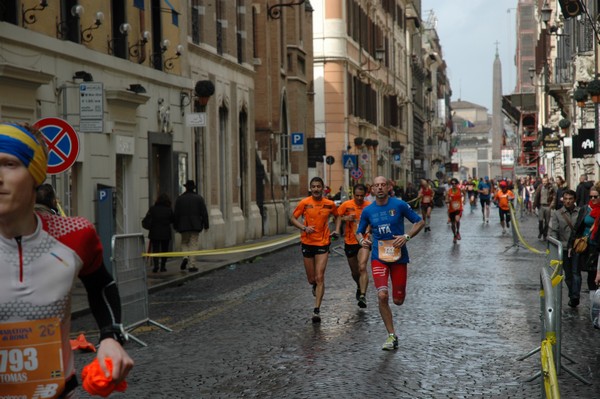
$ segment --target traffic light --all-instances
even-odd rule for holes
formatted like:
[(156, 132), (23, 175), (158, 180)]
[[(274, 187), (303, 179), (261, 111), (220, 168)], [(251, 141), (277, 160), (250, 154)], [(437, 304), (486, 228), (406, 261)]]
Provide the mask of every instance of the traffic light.
[(578, 16), (582, 11), (582, 6), (579, 0), (559, 0), (560, 5), (563, 15), (565, 19), (572, 18)]

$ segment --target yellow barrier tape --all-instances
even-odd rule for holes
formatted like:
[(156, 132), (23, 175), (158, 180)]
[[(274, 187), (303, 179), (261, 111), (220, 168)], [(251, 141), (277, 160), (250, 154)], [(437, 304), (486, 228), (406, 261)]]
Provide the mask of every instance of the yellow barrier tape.
[(550, 277), (552, 281), (553, 286), (556, 286), (560, 281), (560, 280), (556, 283), (553, 281), (558, 277), (560, 277), (562, 281), (562, 275), (561, 277), (560, 273), (562, 269), (562, 264), (563, 264), (562, 260), (551, 260), (549, 265), (555, 269)]
[(547, 331), (546, 334), (546, 339), (549, 343), (553, 345), (556, 344), (556, 333), (553, 331)]
[(278, 239), (257, 243), (239, 246), (218, 249), (202, 250), (195, 251), (175, 252), (149, 253), (142, 253), (142, 256), (147, 257), (183, 257), (188, 256), (211, 255), (237, 253), (262, 249), (297, 240), (299, 237), (299, 233), (294, 233), (288, 236)]
[(554, 259), (550, 261), (550, 266), (555, 267), (561, 265), (562, 265), (562, 260), (561, 260)]
[(517, 220), (515, 216), (514, 209), (512, 204), (510, 204), (511, 223), (512, 223), (518, 238), (521, 243), (529, 250), (534, 253), (541, 254), (547, 254), (550, 252), (547, 250), (543, 252), (535, 248), (534, 248), (525, 241), (522, 236), (520, 232), (519, 227)]
[(542, 375), (544, 379), (544, 386), (547, 399), (559, 399), (560, 395), (556, 371), (554, 363), (552, 348), (552, 343), (548, 340), (543, 340), (541, 346), (541, 355)]
[(563, 278), (563, 276), (562, 275), (558, 275), (553, 278), (552, 278), (551, 282), (553, 287), (555, 287), (562, 282)]
[(59, 213), (60, 216), (65, 217), (66, 215), (61, 205), (60, 204), (60, 203), (57, 199), (57, 206)]

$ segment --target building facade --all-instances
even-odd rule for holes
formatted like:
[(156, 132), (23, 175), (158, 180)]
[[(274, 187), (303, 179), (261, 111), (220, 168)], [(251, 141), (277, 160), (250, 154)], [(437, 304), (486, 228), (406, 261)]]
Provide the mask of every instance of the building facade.
[[(257, 65), (274, 57), (287, 59), (286, 51), (280, 46), (269, 49), (255, 46), (256, 33), (263, 30), (256, 22), (267, 13), (267, 3), (246, 0), (224, 1), (137, 0), (129, 2), (105, 2), (64, 0), (53, 2), (23, 0), (3, 2), (0, 8), (0, 93), (0, 119), (8, 121), (31, 123), (49, 117), (58, 117), (68, 122), (78, 133), (80, 148), (75, 164), (67, 171), (48, 178), (55, 185), (62, 204), (68, 214), (85, 216), (94, 222), (99, 230), (107, 229), (114, 234), (141, 232), (141, 218), (160, 193), (167, 192), (173, 200), (182, 192), (186, 179), (195, 180), (209, 207), (211, 233), (202, 235), (202, 248), (224, 247), (265, 235), (257, 196), (257, 167), (260, 153), (255, 124), (268, 111), (256, 106)], [(269, 91), (259, 102), (281, 104), (282, 93), (292, 91), (294, 97), (298, 88), (279, 86), (274, 101)], [(286, 106), (290, 115), (304, 115), (307, 104), (300, 111), (293, 99)], [(107, 192), (111, 210), (106, 218), (100, 212)], [(282, 71), (278, 68), (271, 73), (278, 78)], [(272, 79), (265, 74), (260, 79)]]
[[(447, 156), (447, 148), (437, 143), (443, 141), (448, 118), (450, 86), (445, 76), (445, 66), (434, 24), (426, 26), (421, 22), (421, 1), (401, 0), (366, 1), (362, 0), (312, 1), (314, 14), (315, 137), (325, 139), (327, 155), (334, 163), (317, 165), (315, 172), (325, 177), (326, 183), (335, 191), (341, 187), (347, 191), (356, 182), (370, 182), (377, 175), (389, 176), (402, 186), (432, 171), (431, 162), (436, 158), (441, 163), (438, 152)], [(444, 126), (444, 131), (439, 134), (439, 125)]]

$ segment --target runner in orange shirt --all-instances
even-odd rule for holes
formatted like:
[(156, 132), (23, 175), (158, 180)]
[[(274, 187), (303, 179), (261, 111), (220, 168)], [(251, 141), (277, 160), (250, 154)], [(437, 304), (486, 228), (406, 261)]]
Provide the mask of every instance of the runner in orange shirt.
[(433, 200), (434, 192), (429, 184), (426, 179), (421, 179), (420, 184), (421, 186), (418, 195), (418, 200), (420, 200), (421, 206), (422, 215), (425, 225), (424, 231), (426, 232), (430, 231), (430, 223), (431, 213), (433, 206)]
[[(290, 222), (304, 232), (301, 234), (302, 250), (308, 283), (312, 285), (315, 298), (315, 306), (312, 317), (312, 322), (317, 323), (321, 321), (320, 312), (320, 307), (324, 294), (324, 277), (329, 255), (331, 237), (337, 238), (340, 231), (336, 231), (330, 235), (329, 222), (330, 216), (335, 216), (337, 225), (337, 208), (334, 201), (324, 198), (323, 193), (325, 185), (321, 177), (313, 177), (310, 182), (310, 188), (311, 196), (301, 200), (290, 217)], [(303, 217), (303, 223), (298, 219)]]
[(448, 191), (446, 197), (446, 202), (448, 205), (448, 216), (451, 222), (451, 225), (454, 238), (453, 239), (453, 243), (455, 243), (461, 239), (460, 232), (460, 220), (462, 215), (464, 198), (462, 190), (458, 187), (459, 183), (456, 178), (451, 178), (451, 187)]
[(362, 212), (364, 208), (371, 204), (369, 201), (365, 201), (365, 197), (367, 190), (363, 184), (356, 184), (353, 189), (353, 199), (343, 202), (338, 208), (338, 213), (339, 217), (336, 223), (336, 231), (340, 231), (342, 221), (346, 222), (344, 235), (345, 241), (345, 245), (344, 249), (353, 278), (357, 285), (356, 298), (359, 307), (363, 308), (367, 308), (366, 297), (366, 291), (368, 284), (368, 276), (367, 265), (370, 252), (369, 248), (361, 246), (358, 242), (355, 235)]
[(498, 204), (499, 210), (499, 214), (500, 220), (502, 227), (502, 233), (503, 235), (507, 233), (506, 229), (511, 227), (510, 226), (511, 217), (510, 212), (510, 206), (509, 202), (515, 199), (514, 193), (510, 190), (508, 190), (508, 185), (506, 181), (500, 181), (499, 185), (500, 189), (496, 193), (493, 198), (494, 202)]

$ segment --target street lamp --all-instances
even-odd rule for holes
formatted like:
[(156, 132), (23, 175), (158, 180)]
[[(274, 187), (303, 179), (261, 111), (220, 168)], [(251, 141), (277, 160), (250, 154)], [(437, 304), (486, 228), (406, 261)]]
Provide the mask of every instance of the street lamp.
[(377, 67), (373, 68), (365, 69), (361, 69), (358, 74), (362, 77), (364, 77), (366, 73), (373, 72), (379, 70), (381, 67), (386, 55), (386, 49), (382, 47), (378, 47), (375, 52), (375, 58), (378, 63)]
[(548, 4), (549, 3), (545, 2), (541, 10), (541, 14), (542, 22), (547, 26), (551, 18), (553, 10)]

